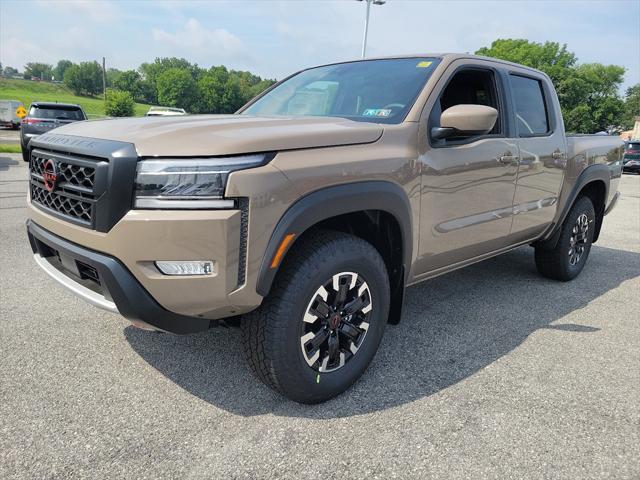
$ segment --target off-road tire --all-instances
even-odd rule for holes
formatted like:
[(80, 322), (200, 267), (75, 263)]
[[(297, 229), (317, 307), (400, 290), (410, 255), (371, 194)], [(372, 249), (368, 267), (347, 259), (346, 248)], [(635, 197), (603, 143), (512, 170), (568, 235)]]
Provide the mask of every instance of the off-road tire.
[[(542, 276), (561, 281), (569, 281), (578, 276), (586, 263), (592, 244), (595, 227), (595, 212), (593, 204), (589, 197), (581, 196), (576, 201), (569, 212), (561, 228), (562, 228), (557, 244), (552, 250), (539, 245), (535, 249), (535, 260), (537, 269)], [(577, 230), (580, 231), (579, 219), (585, 220), (583, 216), (586, 216), (588, 228), (584, 240), (580, 240), (580, 245), (582, 252), (577, 261), (572, 264), (572, 249), (576, 248), (575, 242)]]
[[(388, 317), (390, 290), (388, 276), (383, 259), (373, 246), (361, 238), (335, 231), (318, 229), (307, 234), (295, 243), (277, 275), (270, 292), (259, 308), (243, 316), (241, 323), (244, 350), (249, 365), (258, 378), (267, 385), (294, 401), (309, 404), (323, 402), (341, 393), (351, 386), (366, 369), (377, 351)], [(372, 308), (367, 314), (368, 328), (356, 353), (345, 363), (333, 371), (321, 372), (309, 365), (302, 351), (301, 338), (305, 328), (303, 318), (319, 286), (340, 272), (353, 272), (358, 274), (358, 283), (365, 279), (369, 289)]]

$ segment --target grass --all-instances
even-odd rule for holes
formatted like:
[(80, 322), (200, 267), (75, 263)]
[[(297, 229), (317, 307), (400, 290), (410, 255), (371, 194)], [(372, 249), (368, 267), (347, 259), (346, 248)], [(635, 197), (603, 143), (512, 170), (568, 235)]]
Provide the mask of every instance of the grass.
[(17, 145), (11, 144), (0, 144), (0, 153), (21, 153), (21, 148), (20, 144), (15, 144)]
[[(81, 105), (83, 109), (89, 118), (102, 117), (106, 116), (105, 115), (103, 98), (92, 97), (76, 96), (65, 85), (45, 82), (0, 78), (0, 99), (13, 100), (22, 101), (27, 109), (32, 102), (37, 101), (57, 101), (63, 103), (75, 103)], [(142, 116), (149, 110), (149, 105), (146, 105), (137, 103), (135, 107), (135, 116)]]

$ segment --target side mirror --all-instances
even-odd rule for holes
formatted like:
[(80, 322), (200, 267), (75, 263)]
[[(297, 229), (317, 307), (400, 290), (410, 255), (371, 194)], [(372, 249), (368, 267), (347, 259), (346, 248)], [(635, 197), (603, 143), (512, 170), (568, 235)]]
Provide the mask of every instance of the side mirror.
[(443, 139), (452, 136), (469, 136), (486, 134), (492, 130), (498, 117), (498, 111), (494, 108), (488, 106), (471, 104), (459, 104), (451, 107), (442, 112), (440, 119), (440, 127), (434, 127), (431, 131), (433, 139)]

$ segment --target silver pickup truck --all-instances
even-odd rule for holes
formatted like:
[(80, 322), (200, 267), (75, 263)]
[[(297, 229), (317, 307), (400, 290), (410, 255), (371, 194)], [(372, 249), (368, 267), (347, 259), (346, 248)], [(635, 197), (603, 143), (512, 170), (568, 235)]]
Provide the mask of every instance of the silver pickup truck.
[(241, 324), (248, 363), (263, 382), (297, 402), (318, 403), (344, 391), (360, 376), (374, 356), (387, 323), (399, 323), (406, 287), (524, 245), (534, 246), (536, 266), (543, 276), (566, 282), (580, 274), (607, 214), (617, 201), (623, 143), (608, 136), (565, 136), (559, 104), (552, 83), (544, 73), (515, 64), (463, 54), (406, 56), (339, 63), (303, 70), (275, 85), (233, 115), (154, 117), (73, 123), (35, 138), (29, 144), (30, 186), (28, 233), (36, 262), (61, 285), (95, 305), (127, 317), (137, 326), (177, 333), (194, 333), (224, 322)]

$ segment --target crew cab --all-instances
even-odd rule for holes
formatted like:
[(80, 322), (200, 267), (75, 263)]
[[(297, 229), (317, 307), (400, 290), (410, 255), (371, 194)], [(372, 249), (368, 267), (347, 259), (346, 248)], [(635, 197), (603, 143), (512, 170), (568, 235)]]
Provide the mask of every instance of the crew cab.
[(361, 375), (374, 356), (387, 323), (399, 323), (406, 287), (527, 244), (535, 247), (535, 263), (543, 277), (568, 282), (581, 272), (602, 228), (604, 218), (617, 202), (623, 142), (610, 136), (565, 136), (559, 103), (550, 78), (540, 71), (495, 59), (455, 54), (426, 54), (338, 63), (303, 70), (277, 83), (233, 115), (202, 115), (95, 121), (68, 125), (31, 140), (28, 234), (36, 263), (57, 282), (96, 306), (120, 314), (140, 327), (182, 334), (197, 332), (239, 319), (248, 363), (261, 380), (297, 403), (321, 402), (344, 391)]

